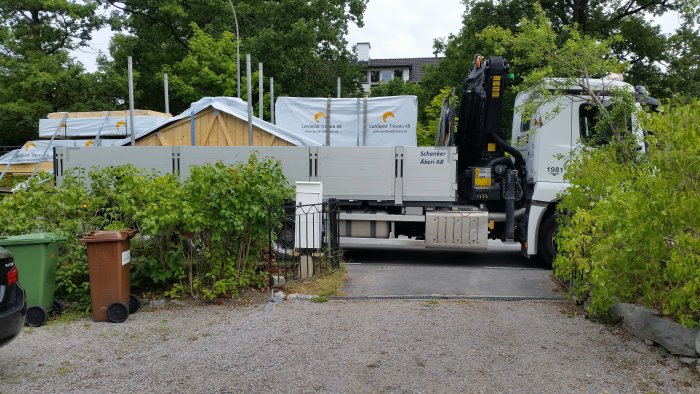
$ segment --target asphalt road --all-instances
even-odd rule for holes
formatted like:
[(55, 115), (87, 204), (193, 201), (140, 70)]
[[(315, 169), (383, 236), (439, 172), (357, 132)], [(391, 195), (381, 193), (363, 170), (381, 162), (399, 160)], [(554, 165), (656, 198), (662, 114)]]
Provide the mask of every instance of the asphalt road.
[(503, 244), (499, 241), (490, 241), (488, 251), (446, 251), (413, 247), (357, 247), (347, 250), (346, 258), (349, 276), (343, 291), (346, 296), (413, 296), (436, 295), (490, 296), (550, 297), (559, 295), (559, 286), (552, 278), (552, 271), (541, 268), (537, 263), (522, 256), (519, 245)]

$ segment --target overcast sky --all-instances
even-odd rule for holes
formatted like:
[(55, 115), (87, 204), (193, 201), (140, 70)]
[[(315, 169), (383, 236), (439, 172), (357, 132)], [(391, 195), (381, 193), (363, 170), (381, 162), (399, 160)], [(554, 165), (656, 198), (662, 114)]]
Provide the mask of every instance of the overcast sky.
[[(371, 46), (370, 54), (371, 58), (422, 57), (432, 56), (432, 46), (433, 38), (446, 37), (450, 34), (457, 34), (460, 30), (464, 6), (460, 0), (370, 0), (364, 15), (365, 28), (359, 28), (351, 23), (347, 39), (350, 48), (358, 42), (370, 42)], [(95, 33), (89, 48), (84, 48), (72, 53), (90, 72), (95, 70), (95, 60), (98, 50), (107, 53), (109, 41), (112, 34), (108, 28)], [(669, 13), (656, 21), (662, 26), (663, 33), (672, 33), (680, 24), (677, 14)]]

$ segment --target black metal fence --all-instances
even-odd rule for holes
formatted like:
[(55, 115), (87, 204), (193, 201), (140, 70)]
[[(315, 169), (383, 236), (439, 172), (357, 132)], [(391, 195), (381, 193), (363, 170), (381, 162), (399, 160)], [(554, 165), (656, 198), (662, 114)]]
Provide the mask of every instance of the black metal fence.
[(557, 277), (563, 285), (568, 298), (572, 299), (575, 302), (580, 305), (589, 297), (589, 291), (588, 287), (589, 279), (587, 278), (585, 270), (580, 267), (577, 267), (571, 271), (568, 277), (558, 276)]
[(339, 248), (339, 212), (337, 202), (332, 199), (328, 202), (308, 205), (296, 205), (292, 204), (284, 206), (284, 217), (280, 220), (273, 220), (272, 209), (269, 215), (268, 226), (268, 240), (269, 244), (268, 267), (270, 274), (270, 287), (275, 285), (275, 277), (282, 277), (286, 279), (297, 279), (325, 273), (338, 268), (343, 254)]

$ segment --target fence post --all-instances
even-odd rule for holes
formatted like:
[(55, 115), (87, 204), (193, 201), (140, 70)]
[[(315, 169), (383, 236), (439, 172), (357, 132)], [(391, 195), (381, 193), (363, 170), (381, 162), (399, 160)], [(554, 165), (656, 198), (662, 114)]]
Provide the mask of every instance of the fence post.
[(268, 260), (269, 280), (269, 284), (271, 292), (271, 298), (274, 294), (274, 287), (273, 268), (273, 251), (272, 246), (273, 248), (272, 233), (272, 222), (271, 218), (272, 214), (272, 208), (268, 208)]
[(333, 198), (329, 198), (329, 219), (330, 225), (329, 225), (331, 233), (329, 237), (330, 238), (331, 260), (333, 268), (339, 268), (339, 258), (338, 254), (339, 244), (339, 229), (338, 210), (338, 206), (337, 199)]

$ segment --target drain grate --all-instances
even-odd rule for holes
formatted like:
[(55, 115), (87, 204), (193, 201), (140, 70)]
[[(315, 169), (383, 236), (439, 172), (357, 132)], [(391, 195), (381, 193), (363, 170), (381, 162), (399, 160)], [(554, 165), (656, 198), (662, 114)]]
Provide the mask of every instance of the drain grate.
[(467, 300), (490, 301), (563, 301), (566, 299), (561, 296), (487, 296), (451, 295), (380, 295), (376, 296), (334, 296), (328, 297), (329, 300), (342, 301), (363, 301), (386, 300)]

